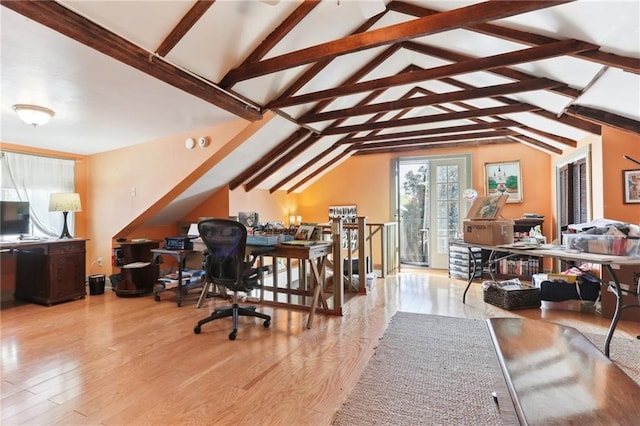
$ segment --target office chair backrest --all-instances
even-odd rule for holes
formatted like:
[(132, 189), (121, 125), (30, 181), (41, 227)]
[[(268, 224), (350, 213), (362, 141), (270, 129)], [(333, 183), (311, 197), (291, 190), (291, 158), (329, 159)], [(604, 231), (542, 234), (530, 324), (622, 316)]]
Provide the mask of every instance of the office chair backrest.
[(207, 219), (198, 223), (199, 233), (209, 252), (207, 262), (207, 276), (214, 283), (224, 285), (229, 288), (242, 287), (243, 275), (245, 271), (245, 255), (247, 231), (244, 225), (236, 221), (225, 219)]

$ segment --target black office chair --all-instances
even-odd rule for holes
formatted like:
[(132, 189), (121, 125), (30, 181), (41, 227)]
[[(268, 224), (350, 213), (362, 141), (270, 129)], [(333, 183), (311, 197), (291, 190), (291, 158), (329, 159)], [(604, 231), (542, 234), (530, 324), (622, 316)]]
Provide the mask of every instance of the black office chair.
[(198, 223), (199, 233), (209, 252), (206, 261), (206, 272), (208, 280), (217, 285), (223, 285), (233, 292), (233, 305), (226, 307), (217, 307), (211, 315), (199, 321), (194, 329), (194, 334), (200, 334), (202, 325), (217, 319), (232, 316), (233, 320), (233, 328), (229, 336), (230, 341), (237, 338), (238, 316), (251, 316), (264, 319), (264, 328), (270, 327), (271, 316), (257, 312), (255, 306), (247, 306), (239, 307), (238, 302), (238, 292), (248, 292), (261, 285), (259, 281), (259, 269), (254, 266), (257, 255), (245, 255), (247, 232), (245, 225), (233, 220), (221, 219), (206, 219)]

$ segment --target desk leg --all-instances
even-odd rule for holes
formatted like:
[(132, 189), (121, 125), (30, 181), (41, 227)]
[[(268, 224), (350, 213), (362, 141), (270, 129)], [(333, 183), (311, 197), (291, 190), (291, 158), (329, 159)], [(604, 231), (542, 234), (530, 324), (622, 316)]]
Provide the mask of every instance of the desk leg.
[[(318, 259), (317, 266), (315, 269), (314, 273), (316, 277), (316, 281), (318, 282), (321, 289), (320, 296), (320, 300), (324, 309), (329, 311), (329, 307), (326, 298), (324, 294), (324, 284), (326, 281), (326, 263), (327, 257), (325, 256), (320, 259)], [(321, 271), (318, 275), (318, 268)]]
[(178, 268), (178, 282), (176, 296), (176, 303), (178, 307), (182, 307), (182, 299), (183, 285), (182, 272), (182, 268), (180, 263), (179, 261)]
[(463, 294), (462, 303), (465, 304), (466, 299), (466, 295), (475, 276), (477, 271), (477, 268), (475, 258), (471, 247), (467, 247), (469, 255), (469, 260), (473, 260), (473, 264), (471, 274), (469, 275), (467, 285), (465, 289)]
[(605, 342), (604, 350), (604, 354), (609, 358), (610, 350), (610, 344), (622, 312), (625, 307), (636, 307), (640, 305), (629, 305), (625, 306), (622, 292), (620, 286), (619, 281), (611, 265), (604, 265), (607, 270), (613, 281), (616, 292), (616, 305), (615, 312), (610, 325)]
[[(324, 296), (323, 292), (324, 265), (325, 256), (320, 259), (318, 259), (317, 264), (312, 261), (310, 261), (312, 271), (315, 283), (312, 304), (307, 324), (307, 329), (311, 329), (316, 308), (318, 303), (318, 299), (321, 299), (324, 308), (328, 310), (328, 305)], [(318, 269), (318, 265), (323, 270), (322, 275)]]
[(199, 297), (196, 307), (199, 308), (201, 307), (208, 294), (209, 290), (209, 288), (214, 285), (209, 280), (205, 278), (202, 291)]

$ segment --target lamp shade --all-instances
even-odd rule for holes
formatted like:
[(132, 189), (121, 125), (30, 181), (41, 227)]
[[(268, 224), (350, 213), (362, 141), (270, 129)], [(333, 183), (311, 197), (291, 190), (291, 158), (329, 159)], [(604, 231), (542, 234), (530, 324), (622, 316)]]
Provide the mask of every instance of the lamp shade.
[(187, 235), (191, 237), (198, 237), (201, 235), (200, 234), (197, 223), (192, 223), (189, 228), (187, 232)]
[(50, 198), (49, 211), (74, 212), (78, 211), (82, 211), (80, 197), (78, 193), (51, 193)]

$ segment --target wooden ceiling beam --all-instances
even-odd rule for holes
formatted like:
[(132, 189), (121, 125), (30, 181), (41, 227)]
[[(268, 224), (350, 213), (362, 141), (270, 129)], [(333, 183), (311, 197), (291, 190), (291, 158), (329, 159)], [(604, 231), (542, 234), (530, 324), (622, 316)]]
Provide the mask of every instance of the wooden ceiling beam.
[(246, 169), (239, 175), (230, 181), (229, 186), (230, 190), (234, 190), (261, 170), (266, 167), (280, 156), (285, 154), (292, 147), (311, 134), (309, 130), (303, 128), (299, 128), (276, 146), (258, 161), (253, 164)]
[[(315, 164), (324, 158), (330, 155), (336, 148), (335, 146), (331, 146), (315, 156), (315, 157), (308, 161), (302, 166), (298, 168), (292, 173), (270, 188), (270, 194), (280, 189), (290, 181), (309, 169)], [(332, 162), (328, 162), (324, 164), (324, 166), (319, 168), (316, 172), (323, 172), (329, 164), (332, 164)], [(344, 157), (345, 153), (338, 153), (338, 157), (340, 158)]]
[(368, 105), (312, 114), (306, 114), (298, 118), (298, 122), (303, 123), (310, 123), (370, 114), (390, 111), (407, 108), (416, 108), (445, 103), (483, 98), (488, 98), (502, 95), (541, 90), (547, 89), (558, 86), (563, 84), (548, 79), (540, 78), (538, 79), (529, 79), (524, 81), (449, 92), (411, 98), (411, 99), (391, 101)]
[(536, 139), (521, 134), (516, 136), (517, 135), (510, 136), (510, 138), (518, 142), (523, 143), (529, 144), (542, 149), (549, 152), (560, 155), (563, 153), (563, 150), (561, 149), (545, 143)]
[(155, 51), (158, 55), (163, 57), (173, 49), (184, 36), (197, 22), (215, 2), (217, 0), (197, 0), (196, 2), (169, 34)]
[(484, 122), (475, 124), (434, 128), (403, 132), (379, 134), (343, 139), (335, 143), (342, 145), (343, 144), (351, 144), (398, 139), (402, 138), (407, 139), (422, 136), (431, 135), (470, 132), (479, 130), (496, 129), (521, 126), (521, 124), (513, 120), (502, 120), (494, 122)]
[[(243, 62), (240, 66), (240, 68), (259, 61), (274, 47), (321, 2), (318, 0), (308, 0), (302, 2), (280, 25), (265, 38)], [(237, 82), (228, 72), (219, 83), (221, 87), (229, 88)]]
[(508, 138), (499, 138), (495, 139), (487, 139), (480, 141), (475, 140), (463, 142), (453, 142), (438, 144), (440, 143), (427, 144), (423, 146), (419, 147), (405, 146), (392, 148), (366, 149), (353, 153), (354, 156), (378, 154), (386, 153), (389, 154), (393, 154), (411, 152), (418, 151), (416, 150), (424, 151), (432, 149), (451, 149), (463, 147), (475, 147), (487, 145), (506, 144), (512, 144), (516, 142)]
[[(294, 94), (310, 81), (319, 73), (330, 64), (334, 58), (332, 57), (317, 62), (315, 63), (283, 91), (279, 96), (279, 98), (286, 98)], [(379, 21), (386, 12), (374, 16), (370, 18), (351, 34), (355, 34), (365, 32)], [(225, 77), (231, 81), (231, 77), (228, 73)], [(395, 49), (398, 49), (397, 45)]]
[(442, 114), (408, 118), (404, 119), (344, 126), (322, 130), (322, 135), (329, 135), (353, 133), (372, 130), (415, 125), (445, 121), (465, 119), (479, 117), (534, 111), (539, 109), (539, 107), (531, 105), (517, 103), (512, 105), (464, 111)]
[(578, 146), (578, 142), (575, 140), (557, 135), (535, 128), (521, 124), (516, 127), (522, 128), (521, 129), (529, 132), (538, 135), (569, 147), (575, 148)]
[[(335, 143), (334, 145), (328, 148), (301, 167), (283, 179), (271, 188), (271, 192), (278, 190), (288, 182), (295, 178), (302, 173), (313, 166), (314, 164), (330, 154), (335, 149), (339, 148), (339, 144)], [(371, 93), (364, 99), (357, 104), (359, 105), (365, 105), (384, 91), (382, 90), (378, 91), (375, 91)], [(405, 95), (401, 96), (400, 99), (410, 98), (412, 96), (417, 92), (416, 88), (408, 91)], [(377, 114), (370, 118), (369, 118), (367, 122), (373, 122), (382, 118), (386, 114)], [(341, 119), (335, 121), (331, 126), (336, 126), (346, 120)], [(373, 60), (375, 61), (379, 58), (379, 57)], [(363, 67), (367, 68), (368, 66)]]
[[(601, 134), (601, 126), (583, 118), (573, 117), (566, 114), (558, 115), (546, 110), (540, 108), (534, 111), (535, 114), (550, 120), (594, 134), (599, 135)], [(507, 98), (500, 98), (499, 101), (509, 105), (520, 105), (520, 102)]]
[(248, 192), (256, 187), (276, 171), (285, 166), (293, 158), (297, 156), (313, 145), (320, 137), (318, 134), (313, 134), (304, 140), (301, 141), (284, 155), (274, 162), (266, 169), (247, 183), (245, 185), (245, 191)]
[(342, 152), (332, 159), (326, 163), (322, 167), (311, 173), (301, 180), (288, 189), (286, 193), (291, 193), (303, 185), (322, 173), (324, 173), (324, 170), (341, 160), (348, 155), (346, 152)]
[[(513, 137), (521, 137), (524, 139), (528, 139), (535, 140), (520, 131), (524, 128), (530, 131), (536, 131), (515, 121), (515, 126), (509, 126), (509, 129), (514, 131)], [(538, 133), (542, 133), (546, 137), (557, 142), (564, 143), (571, 146), (577, 146), (577, 142), (569, 139), (538, 131)], [(496, 122), (486, 122), (476, 118), (469, 119), (477, 124), (496, 124), (496, 125), (514, 120), (505, 120), (496, 116), (489, 116)], [(453, 79), (448, 78), (442, 80), (456, 87), (462, 87), (466, 89), (474, 86), (464, 83), (458, 83), (457, 80), (452, 82)], [(538, 143), (532, 145), (543, 148), (546, 151), (560, 150), (541, 141), (536, 141)], [(455, 102), (454, 104), (471, 111), (479, 110), (479, 108), (464, 102)], [(456, 111), (443, 105), (438, 105), (437, 108), (454, 114)], [(423, 88), (418, 88), (420, 92), (424, 93), (428, 95), (433, 95), (433, 92)]]
[(339, 39), (253, 63), (231, 70), (228, 75), (232, 81), (241, 81), (315, 62), (323, 59), (360, 51), (371, 48), (472, 25), (559, 5), (569, 1), (522, 0), (517, 2), (505, 0), (496, 0), (489, 2), (483, 2), (452, 10), (369, 31), (365, 33), (352, 35)]
[[(601, 134), (601, 127), (586, 120), (580, 118), (563, 115), (559, 116), (543, 109), (539, 109), (531, 112), (535, 115), (538, 115), (547, 119), (558, 122), (564, 125), (571, 126), (590, 133), (597, 134)], [(476, 87), (452, 78), (445, 78), (440, 80), (454, 86), (464, 88), (473, 88)], [(508, 105), (516, 105), (523, 103), (506, 97), (499, 96), (494, 99)], [(467, 104), (462, 104), (460, 105), (468, 109), (472, 109), (474, 108)], [(422, 88), (419, 88), (422, 92), (431, 94), (432, 93)]]
[[(427, 45), (413, 41), (407, 41), (402, 43), (402, 47), (415, 52), (453, 62), (458, 62), (472, 60), (477, 58), (455, 52), (450, 50), (435, 46)], [(499, 67), (487, 71), (515, 81), (524, 81), (528, 79), (534, 79), (538, 77), (507, 67)], [(550, 92), (569, 97), (575, 99), (581, 95), (581, 91), (572, 88), (563, 83), (558, 82), (560, 86), (548, 89)]]
[(565, 40), (556, 43), (480, 58), (445, 65), (437, 67), (399, 74), (392, 76), (345, 85), (338, 87), (291, 97), (287, 99), (272, 103), (271, 107), (278, 108), (323, 100), (343, 96), (351, 95), (372, 90), (410, 84), (479, 71), (485, 71), (506, 66), (560, 56), (569, 52), (598, 48), (591, 44), (573, 40)]
[[(350, 84), (358, 81), (372, 70), (392, 56), (396, 52), (401, 49), (399, 44), (394, 44), (366, 64), (345, 80), (342, 84)], [(294, 84), (275, 100), (267, 104), (266, 108), (271, 109), (277, 109), (272, 105), (282, 102), (294, 95), (293, 89), (298, 90), (303, 86), (302, 82), (307, 83), (320, 71), (319, 66), (322, 65), (322, 68), (330, 63), (332, 59), (326, 60), (314, 65), (311, 69), (304, 73), (302, 78), (297, 80)], [(333, 98), (323, 100), (314, 105), (308, 113), (315, 113), (321, 111), (332, 102)], [(382, 93), (381, 89), (376, 93)], [(313, 70), (313, 75), (310, 74)]]
[[(331, 62), (334, 58), (329, 58), (315, 64), (283, 92), (278, 99), (283, 99), (294, 94)], [(352, 82), (357, 81), (391, 56), (400, 49), (400, 44), (394, 44), (363, 66), (346, 80), (346, 82)], [(273, 186), (269, 191), (272, 193), (279, 189), (293, 179), (294, 179), (323, 158), (331, 153), (336, 148), (330, 147), (297, 169), (292, 173)], [(378, 14), (368, 20), (353, 33), (364, 32), (378, 21), (383, 14)], [(369, 94), (359, 103), (364, 105), (370, 102), (384, 92), (384, 90), (377, 90)], [(319, 112), (329, 104), (332, 100), (327, 100), (317, 103), (309, 112)], [(337, 120), (331, 125), (336, 126), (346, 120)]]
[(263, 117), (261, 111), (248, 103), (228, 94), (211, 82), (206, 82), (165, 61), (165, 60), (111, 32), (54, 1), (44, 0), (40, 1), (3, 1), (2, 5), (20, 14), (108, 56), (216, 106), (249, 121), (256, 121)]
[(629, 118), (612, 113), (584, 106), (572, 105), (566, 110), (566, 114), (580, 119), (584, 119), (597, 124), (609, 126), (621, 130), (637, 134), (640, 134), (640, 121)]
[(365, 143), (358, 143), (346, 149), (349, 151), (357, 151), (365, 149), (374, 149), (388, 147), (396, 147), (407, 146), (418, 147), (435, 143), (488, 139), (494, 139), (497, 137), (513, 136), (518, 134), (517, 132), (507, 129), (501, 130), (491, 130), (483, 132), (477, 132), (458, 134), (441, 135), (437, 136), (424, 138), (406, 139), (379, 142)]
[[(531, 132), (565, 145), (573, 147), (577, 147), (577, 141), (550, 133), (539, 129), (532, 128), (523, 124), (519, 123), (514, 127)], [(476, 87), (452, 78), (446, 78), (439, 80), (456, 87), (462, 88), (468, 90)], [(461, 102), (457, 102), (456, 104), (467, 109), (476, 109), (478, 108), (469, 104)], [(501, 97), (496, 97), (496, 100), (505, 103), (512, 102), (512, 99)], [(499, 117), (491, 117), (495, 119), (501, 120)], [(537, 111), (533, 111), (532, 114), (537, 114)], [(426, 92), (422, 87), (420, 91)]]
[[(540, 35), (487, 23), (480, 23), (473, 25), (469, 25), (465, 29), (483, 34), (532, 46), (546, 44), (554, 42), (559, 40), (546, 36)], [(597, 50), (589, 50), (591, 51), (575, 52), (569, 54), (574, 57), (610, 66), (634, 73), (640, 74), (640, 59), (631, 57), (626, 57)], [(392, 1), (387, 5), (387, 9), (414, 16), (419, 18), (440, 13), (441, 12), (411, 4), (398, 1)]]

